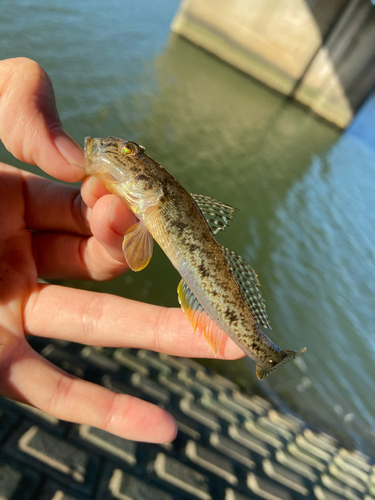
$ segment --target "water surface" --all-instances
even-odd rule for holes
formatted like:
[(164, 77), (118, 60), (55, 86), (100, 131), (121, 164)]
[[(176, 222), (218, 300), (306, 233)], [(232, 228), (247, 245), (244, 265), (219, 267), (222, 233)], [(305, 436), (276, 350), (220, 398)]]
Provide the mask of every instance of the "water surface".
[[(375, 321), (375, 235), (375, 160), (374, 121), (375, 99), (369, 100), (350, 128), (342, 134), (300, 107), (288, 101), (169, 32), (169, 26), (179, 3), (173, 0), (109, 1), (104, 9), (102, 2), (36, 1), (2, 2), (0, 17), (0, 57), (4, 58), (24, 55), (36, 60), (49, 72), (55, 87), (58, 106), (65, 128), (81, 144), (85, 136), (117, 136), (138, 141), (192, 192), (205, 194), (222, 200), (240, 209), (231, 225), (220, 237), (220, 242), (244, 256), (258, 273), (273, 330), (270, 335), (279, 346), (291, 349), (307, 346), (306, 354), (281, 369), (261, 383), (256, 381), (253, 363), (249, 360), (210, 363), (247, 387), (258, 386), (322, 430), (336, 434), (348, 445), (352, 443), (368, 451), (373, 450), (375, 422), (375, 338), (373, 328)], [(129, 273), (107, 283), (73, 282), (64, 283), (168, 306), (177, 306), (178, 275), (157, 248), (149, 267), (139, 274)], [(1, 148), (0, 160), (11, 162), (11, 156)]]

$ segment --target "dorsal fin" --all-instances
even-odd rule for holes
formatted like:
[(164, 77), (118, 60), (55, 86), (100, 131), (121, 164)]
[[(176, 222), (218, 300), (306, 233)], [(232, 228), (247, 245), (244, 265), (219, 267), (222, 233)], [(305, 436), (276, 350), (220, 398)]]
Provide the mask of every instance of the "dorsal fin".
[(264, 300), (259, 289), (260, 284), (256, 273), (252, 267), (240, 256), (228, 248), (222, 247), (230, 267), (243, 295), (247, 302), (259, 325), (272, 330), (268, 318)]
[(198, 205), (200, 209), (207, 221), (214, 235), (219, 231), (224, 229), (229, 223), (233, 218), (234, 213), (237, 209), (222, 202), (204, 195), (191, 194), (194, 200)]
[(181, 280), (177, 289), (179, 302), (183, 311), (193, 328), (194, 332), (198, 331), (199, 333), (203, 332), (205, 338), (208, 343), (214, 352), (216, 357), (222, 332), (222, 331), (206, 312), (184, 280)]

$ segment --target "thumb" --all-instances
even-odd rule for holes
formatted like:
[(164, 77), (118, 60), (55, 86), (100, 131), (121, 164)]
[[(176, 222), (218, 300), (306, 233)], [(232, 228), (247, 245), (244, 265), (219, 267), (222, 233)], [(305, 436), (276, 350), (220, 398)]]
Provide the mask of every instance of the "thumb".
[(35, 164), (52, 176), (59, 179), (72, 182), (80, 181), (85, 175), (84, 166), (85, 166), (83, 150), (64, 130), (57, 111), (52, 83), (46, 72), (34, 61), (24, 58), (18, 58), (0, 61), (0, 138), (10, 153), (20, 160), (30, 164)]

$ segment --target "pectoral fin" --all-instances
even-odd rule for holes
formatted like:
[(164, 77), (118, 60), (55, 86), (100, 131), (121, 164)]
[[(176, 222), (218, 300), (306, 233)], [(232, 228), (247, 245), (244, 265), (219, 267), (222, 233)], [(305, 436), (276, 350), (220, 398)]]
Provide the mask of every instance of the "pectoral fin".
[(216, 357), (222, 333), (222, 331), (205, 311), (191, 290), (185, 282), (181, 280), (178, 286), (178, 298), (182, 309), (193, 328), (194, 332), (198, 331), (199, 333), (203, 332), (205, 339), (213, 350)]
[(153, 248), (153, 239), (150, 233), (145, 226), (138, 222), (129, 228), (126, 232), (123, 241), (122, 247), (125, 258), (130, 268), (134, 271), (139, 271), (145, 268), (148, 264), (152, 256)]

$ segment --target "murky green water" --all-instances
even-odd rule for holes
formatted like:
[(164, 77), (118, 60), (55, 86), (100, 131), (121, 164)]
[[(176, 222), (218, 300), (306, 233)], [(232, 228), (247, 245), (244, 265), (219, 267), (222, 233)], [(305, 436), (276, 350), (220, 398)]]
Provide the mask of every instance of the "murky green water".
[[(364, 449), (372, 450), (375, 439), (375, 337), (374, 333), (375, 307), (375, 143), (373, 139), (375, 100), (369, 101), (350, 129), (341, 135), (323, 122), (181, 39), (170, 35), (169, 26), (179, 3), (171, 0), (109, 1), (106, 8), (96, 0), (91, 3), (66, 1), (7, 1), (3, 2), (0, 14), (0, 57), (28, 56), (38, 61), (49, 73), (54, 83), (59, 110), (66, 128), (80, 144), (86, 135), (101, 136), (114, 135), (139, 141), (192, 192), (206, 194), (240, 208), (231, 226), (220, 237), (220, 242), (244, 256), (258, 272), (273, 329), (271, 337), (281, 347), (295, 349), (307, 345), (307, 354), (286, 366), (260, 384), (262, 388), (321, 429), (332, 432)], [(75, 285), (169, 306), (177, 306), (177, 274), (161, 252), (156, 250), (149, 268), (138, 274), (130, 273), (108, 283), (80, 283)], [(234, 362), (211, 362), (249, 387), (255, 384), (254, 364), (247, 359)], [(10, 155), (1, 148), (0, 160), (11, 162)]]

